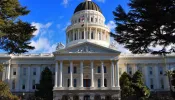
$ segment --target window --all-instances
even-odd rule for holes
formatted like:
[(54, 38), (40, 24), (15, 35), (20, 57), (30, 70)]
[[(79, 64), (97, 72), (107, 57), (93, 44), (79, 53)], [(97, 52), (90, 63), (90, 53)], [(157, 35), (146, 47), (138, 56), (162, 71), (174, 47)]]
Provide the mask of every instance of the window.
[(84, 32), (82, 30), (82, 39), (84, 39)]
[(23, 75), (27, 75), (26, 74), (27, 69), (25, 68), (23, 68)]
[(163, 79), (160, 79), (161, 89), (164, 89), (164, 83)]
[(77, 68), (78, 67), (74, 66), (74, 71), (73, 69), (74, 73), (77, 73)]
[(129, 66), (127, 66), (127, 70), (128, 74), (132, 75), (132, 68)]
[(94, 39), (94, 35), (92, 31), (91, 34), (91, 39)]
[(25, 80), (23, 80), (22, 83), (22, 89), (25, 90)]
[(102, 80), (98, 79), (98, 87), (101, 87), (101, 81)]
[(70, 67), (68, 65), (68, 75), (70, 72)]
[(67, 85), (69, 88), (70, 84), (70, 79), (68, 79), (67, 81)]
[(141, 66), (137, 66), (138, 71), (142, 72), (142, 67)]
[(98, 66), (97, 71), (97, 73), (101, 73), (101, 69), (100, 66)]
[(153, 89), (154, 89), (153, 79), (151, 77), (150, 82), (150, 88)]
[(153, 74), (152, 69), (152, 67), (149, 67), (149, 74), (152, 75)]
[(74, 87), (78, 86), (77, 85), (76, 82), (77, 84), (77, 80), (75, 79), (74, 79)]
[(77, 36), (75, 32), (74, 36), (74, 40), (76, 40), (76, 36)]
[(104, 79), (104, 86), (107, 87), (107, 79)]
[(104, 73), (107, 73), (107, 70), (105, 65), (104, 68)]
[(16, 75), (16, 68), (13, 68), (13, 75)]
[(15, 80), (13, 80), (12, 83), (12, 88), (14, 91), (15, 87)]
[(32, 83), (32, 89), (35, 89), (36, 88), (35, 84), (35, 80), (33, 80)]
[(95, 22), (99, 21), (97, 20), (99, 19), (95, 18)]
[(159, 67), (159, 74), (162, 75), (163, 75), (163, 68), (161, 67)]
[(36, 75), (36, 68), (33, 68), (33, 75)]
[(91, 17), (91, 22), (93, 22), (93, 17)]

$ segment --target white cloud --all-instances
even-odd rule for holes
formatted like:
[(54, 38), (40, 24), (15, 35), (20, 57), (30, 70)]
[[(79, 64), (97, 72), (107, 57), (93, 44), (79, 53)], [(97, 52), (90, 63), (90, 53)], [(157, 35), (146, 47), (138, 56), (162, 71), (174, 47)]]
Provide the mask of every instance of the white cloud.
[(51, 44), (47, 38), (41, 38), (43, 37), (40, 38), (37, 40), (36, 41), (32, 40), (30, 45), (35, 47), (35, 49), (29, 52), (31, 52), (32, 53), (39, 52), (43, 53), (42, 52), (46, 53), (50, 53), (56, 50), (56, 44), (52, 44), (51, 46)]
[(62, 2), (62, 6), (63, 4), (65, 8), (68, 6), (69, 2), (69, 0), (63, 0)]
[(48, 29), (52, 24), (53, 23), (49, 22), (45, 24), (34, 22), (30, 23), (33, 25), (31, 26), (35, 26), (37, 30), (33, 33), (33, 35), (38, 36), (39, 34), (46, 33), (46, 32)]
[(116, 26), (115, 22), (114, 21), (110, 21), (107, 23), (107, 27), (111, 30), (109, 31), (114, 31), (114, 30)]

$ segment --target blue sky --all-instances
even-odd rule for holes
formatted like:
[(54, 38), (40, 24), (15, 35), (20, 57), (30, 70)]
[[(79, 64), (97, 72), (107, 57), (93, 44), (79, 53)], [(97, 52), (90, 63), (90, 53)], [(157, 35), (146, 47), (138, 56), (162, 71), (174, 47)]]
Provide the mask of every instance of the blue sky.
[[(22, 6), (27, 6), (27, 8), (32, 11), (26, 16), (21, 17), (21, 19), (30, 23), (35, 26), (38, 30), (34, 33), (35, 35), (35, 37), (31, 39), (32, 44), (30, 45), (35, 46), (35, 50), (30, 51), (30, 53), (50, 53), (54, 51), (57, 43), (60, 42), (61, 42), (65, 44), (66, 37), (65, 36), (65, 31), (66, 27), (70, 24), (70, 20), (73, 14), (74, 10), (78, 4), (84, 1), (85, 0), (19, 0)], [(106, 19), (106, 25), (108, 25), (109, 26), (111, 30), (113, 30), (115, 26), (114, 21), (113, 22), (114, 17), (112, 13), (115, 9), (119, 4), (123, 6), (126, 11), (128, 9), (127, 4), (128, 0), (91, 0), (97, 3), (100, 7)], [(119, 49), (123, 50), (122, 46), (118, 46)]]

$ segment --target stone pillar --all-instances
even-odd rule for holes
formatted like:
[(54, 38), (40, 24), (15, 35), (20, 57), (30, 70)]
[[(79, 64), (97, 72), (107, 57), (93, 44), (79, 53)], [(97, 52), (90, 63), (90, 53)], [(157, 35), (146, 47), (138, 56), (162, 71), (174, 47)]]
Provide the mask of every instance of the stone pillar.
[(102, 60), (101, 63), (101, 87), (104, 87), (104, 64)]
[(16, 91), (20, 91), (20, 73), (21, 75), (20, 71), (21, 65), (18, 65), (17, 78), (17, 84)]
[(31, 66), (32, 65), (28, 66), (28, 70), (27, 81), (27, 89), (25, 90), (30, 91), (30, 82), (31, 84), (30, 79), (30, 74)]
[(95, 39), (98, 40), (98, 36), (97, 29), (96, 27), (95, 35)]
[(84, 27), (84, 39), (86, 39), (86, 31)]
[(159, 86), (160, 81), (159, 77), (159, 73), (158, 70), (159, 72), (158, 66), (159, 65), (155, 66), (154, 65), (155, 77), (155, 83), (156, 89), (160, 89), (160, 84)]
[(119, 71), (118, 60), (116, 63), (116, 87), (120, 87), (119, 82)]
[(80, 29), (78, 29), (78, 41), (80, 38)]
[(115, 62), (111, 61), (111, 87), (115, 87), (114, 72), (115, 70), (114, 67), (114, 63)]
[(91, 62), (91, 88), (95, 87), (94, 86), (94, 64), (92, 60)]
[(83, 87), (83, 61), (81, 61), (80, 64), (80, 87)]
[(103, 36), (102, 29), (101, 29), (100, 33), (101, 31), (101, 37), (100, 35), (101, 39), (102, 40), (103, 40)]
[(59, 83), (59, 87), (62, 87), (62, 71), (63, 65), (63, 61), (60, 61), (60, 75), (58, 76), (60, 76), (59, 80), (60, 78)]
[(93, 39), (91, 37), (91, 27), (90, 30), (89, 39)]
[(10, 58), (9, 62), (7, 74), (8, 74), (7, 77), (7, 79), (10, 85), (10, 76), (11, 70), (10, 72), (11, 64), (11, 60)]
[(144, 65), (144, 75), (146, 86), (150, 88), (148, 77), (149, 73), (148, 75), (148, 69), (146, 65)]
[(73, 80), (73, 63), (74, 62), (70, 61), (70, 87), (73, 87), (73, 82), (72, 84)]
[(58, 62), (56, 60), (55, 69), (55, 89), (58, 85)]

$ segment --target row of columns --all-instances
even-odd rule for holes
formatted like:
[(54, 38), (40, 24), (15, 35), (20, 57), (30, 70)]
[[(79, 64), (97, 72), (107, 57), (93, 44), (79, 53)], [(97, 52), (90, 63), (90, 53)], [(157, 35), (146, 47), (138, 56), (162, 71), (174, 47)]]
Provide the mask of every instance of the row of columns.
[[(58, 62), (56, 62), (55, 71), (55, 88), (58, 87), (60, 87), (60, 88), (64, 86), (62, 86), (63, 82), (63, 77), (62, 73), (63, 69), (63, 61), (60, 61), (60, 65), (59, 76), (58, 73)], [(119, 87), (119, 67), (117, 66), (117, 62), (116, 65), (116, 80), (114, 74), (115, 73), (114, 62), (111, 62), (111, 87)], [(91, 72), (91, 86), (93, 89), (94, 85), (94, 62), (92, 61), (90, 62)], [(68, 87), (73, 87), (73, 61), (70, 61), (70, 86)], [(104, 63), (105, 62), (101, 61), (101, 87), (105, 87), (104, 84)], [(80, 87), (83, 87), (83, 61), (81, 61), (80, 64)], [(58, 75), (60, 80), (59, 81), (59, 86), (58, 85)], [(115, 83), (115, 79), (116, 81), (116, 86)]]
[[(100, 40), (104, 40), (109, 41), (109, 37), (110, 39), (108, 32), (104, 30), (100, 29), (99, 32), (97, 28), (94, 29), (96, 30), (92, 30), (92, 28), (83, 28), (83, 30), (84, 31), (80, 31), (80, 29), (74, 29), (68, 32), (67, 33), (67, 43), (68, 43), (75, 40), (84, 39), (91, 39)], [(93, 35), (93, 38), (91, 38), (92, 36)], [(87, 34), (88, 31), (89, 34)], [(93, 34), (90, 34), (92, 33), (93, 31)], [(82, 36), (82, 34), (83, 35), (83, 39)], [(83, 32), (83, 34), (81, 33)]]

